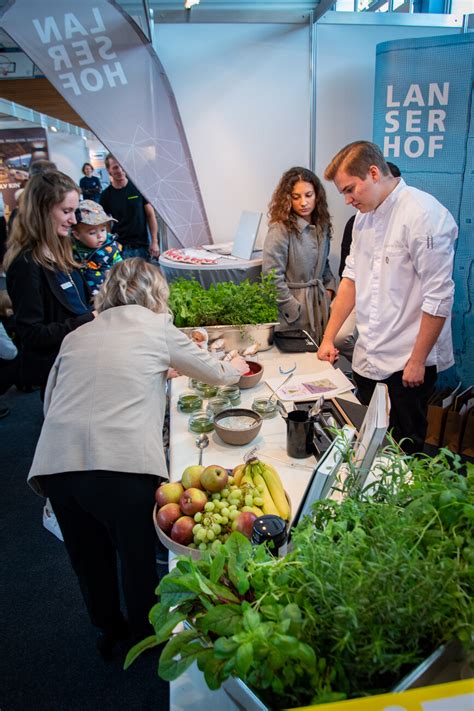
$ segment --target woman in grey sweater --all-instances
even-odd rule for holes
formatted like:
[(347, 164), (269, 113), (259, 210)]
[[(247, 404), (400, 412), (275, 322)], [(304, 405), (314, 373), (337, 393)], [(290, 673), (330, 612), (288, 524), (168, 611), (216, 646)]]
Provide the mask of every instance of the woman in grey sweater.
[(264, 244), (263, 257), (263, 270), (265, 274), (274, 269), (277, 284), (280, 325), (277, 330), (308, 329), (318, 343), (327, 324), (330, 300), (334, 297), (336, 285), (328, 260), (331, 232), (331, 224), (324, 187), (315, 174), (306, 168), (294, 167), (284, 173), (273, 194), (269, 207), (269, 230)]

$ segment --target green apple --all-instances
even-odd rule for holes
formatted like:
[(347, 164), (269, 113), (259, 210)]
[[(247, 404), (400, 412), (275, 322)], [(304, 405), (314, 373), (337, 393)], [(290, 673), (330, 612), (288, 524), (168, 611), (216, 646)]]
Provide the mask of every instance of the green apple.
[(200, 478), (202, 487), (209, 492), (216, 493), (222, 491), (228, 483), (228, 476), (227, 471), (224, 467), (217, 465), (211, 465), (206, 467), (202, 473)]
[(184, 489), (195, 488), (204, 489), (200, 482), (200, 477), (202, 472), (204, 471), (205, 467), (201, 465), (192, 465), (187, 467), (183, 472), (181, 482), (184, 488)]

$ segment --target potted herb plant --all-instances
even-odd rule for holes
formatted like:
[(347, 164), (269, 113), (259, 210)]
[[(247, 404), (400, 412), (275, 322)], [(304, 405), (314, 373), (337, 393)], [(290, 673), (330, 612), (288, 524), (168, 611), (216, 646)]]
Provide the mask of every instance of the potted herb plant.
[[(472, 650), (473, 629), (474, 553), (472, 530), (474, 519), (474, 464), (462, 465), (459, 457), (444, 449), (435, 457), (407, 457), (390, 449), (384, 459), (386, 468), (378, 486), (366, 491), (353, 490), (339, 502), (324, 500), (315, 503), (312, 515), (304, 519), (293, 532), (293, 549), (285, 558), (274, 559), (264, 547), (253, 547), (245, 537), (236, 533), (201, 560), (182, 559), (158, 586), (159, 602), (149, 613), (156, 634), (129, 651), (126, 667), (146, 648), (166, 641), (159, 663), (159, 675), (172, 681), (196, 661), (210, 689), (218, 689), (228, 678), (239, 677), (258, 697), (266, 708), (279, 709), (334, 701), (387, 691), (440, 645), (455, 639)], [(176, 624), (189, 620), (190, 626), (175, 634)]]
[(170, 284), (169, 305), (173, 314), (175, 325), (185, 331), (197, 327), (205, 327), (213, 340), (221, 337), (225, 337), (227, 350), (244, 347), (255, 342), (260, 343), (260, 351), (271, 346), (273, 329), (278, 319), (277, 294), (274, 275), (261, 275), (259, 282), (252, 282), (246, 280), (238, 284), (230, 282), (220, 282), (205, 289), (198, 281), (181, 278)]

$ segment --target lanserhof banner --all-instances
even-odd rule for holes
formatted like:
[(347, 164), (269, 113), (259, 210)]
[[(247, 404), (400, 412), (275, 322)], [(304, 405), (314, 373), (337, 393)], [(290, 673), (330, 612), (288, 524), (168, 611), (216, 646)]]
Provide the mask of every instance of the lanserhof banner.
[(132, 19), (112, 0), (43, 0), (35, 4), (28, 0), (10, 0), (0, 19), (0, 25), (18, 44), (123, 166), (132, 180), (153, 205), (183, 246), (196, 246), (210, 241), (209, 228), (191, 156), (174, 95), (163, 67), (149, 42)]
[(472, 338), (474, 322), (472, 288), (472, 268), (474, 245), (474, 117), (473, 94), (474, 68), (474, 34), (460, 34), (387, 42), (377, 46), (373, 139), (383, 150), (385, 157), (399, 167), (407, 183), (432, 194), (449, 209), (459, 226), (454, 272), (456, 289), (453, 316), (453, 336), (456, 364), (456, 377), (467, 385), (474, 382), (474, 349)]

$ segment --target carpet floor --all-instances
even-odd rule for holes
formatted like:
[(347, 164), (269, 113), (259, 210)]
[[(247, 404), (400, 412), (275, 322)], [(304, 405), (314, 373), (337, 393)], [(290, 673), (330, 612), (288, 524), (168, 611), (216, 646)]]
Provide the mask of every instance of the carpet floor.
[(140, 657), (126, 673), (122, 668), (126, 647), (117, 648), (116, 658), (106, 664), (95, 650), (96, 633), (89, 621), (76, 579), (62, 543), (42, 526), (43, 499), (36, 495), (25, 482), (42, 422), (42, 410), (38, 392), (20, 393), (13, 388), (0, 401), (11, 409), (10, 416), (0, 420), (1, 492), (3, 499), (0, 520), (2, 567), (0, 578), (1, 649), (0, 658), (0, 711), (169, 711), (169, 687), (157, 675), (158, 650), (153, 650)]

